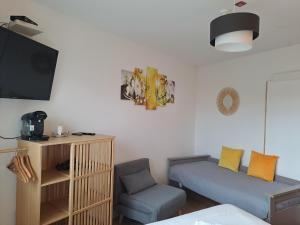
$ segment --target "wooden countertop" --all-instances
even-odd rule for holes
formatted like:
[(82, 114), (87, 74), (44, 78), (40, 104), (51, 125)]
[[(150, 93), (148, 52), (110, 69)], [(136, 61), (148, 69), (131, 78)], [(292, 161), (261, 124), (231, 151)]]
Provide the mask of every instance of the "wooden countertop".
[(67, 137), (50, 137), (48, 141), (35, 141), (19, 140), (20, 143), (24, 142), (28, 142), (40, 145), (41, 146), (57, 145), (62, 144), (68, 144), (80, 142), (90, 141), (108, 139), (112, 139), (116, 138), (114, 136), (104, 135), (96, 134), (98, 135), (93, 136), (87, 135), (77, 136), (71, 135)]

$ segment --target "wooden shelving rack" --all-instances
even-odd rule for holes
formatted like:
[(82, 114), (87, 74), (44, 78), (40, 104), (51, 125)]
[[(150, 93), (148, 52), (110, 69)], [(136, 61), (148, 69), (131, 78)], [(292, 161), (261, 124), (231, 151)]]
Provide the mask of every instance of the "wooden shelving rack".
[[(26, 153), (30, 156), (31, 162), (38, 178), (36, 182), (25, 184), (18, 180), (17, 183), (17, 202), (16, 225), (57, 225), (112, 225), (113, 172), (114, 164), (114, 136), (96, 135), (98, 136), (73, 136), (61, 138), (52, 138), (48, 141), (42, 142), (19, 141), (19, 148), (27, 149)], [(65, 161), (70, 160), (70, 171), (59, 171), (55, 168), (57, 164)]]

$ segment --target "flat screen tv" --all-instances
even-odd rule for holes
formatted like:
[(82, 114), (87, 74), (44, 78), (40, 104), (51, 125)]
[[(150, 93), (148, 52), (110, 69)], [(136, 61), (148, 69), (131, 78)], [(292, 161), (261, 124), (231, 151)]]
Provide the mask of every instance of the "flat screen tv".
[(28, 99), (37, 100), (50, 100), (50, 98), (57, 60), (58, 55), (58, 51), (28, 38), (6, 29), (0, 27), (0, 98)]

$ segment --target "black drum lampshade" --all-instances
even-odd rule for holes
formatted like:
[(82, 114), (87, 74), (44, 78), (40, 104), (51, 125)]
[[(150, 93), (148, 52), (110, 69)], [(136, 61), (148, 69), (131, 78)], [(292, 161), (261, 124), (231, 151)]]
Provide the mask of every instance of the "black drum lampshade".
[(210, 44), (220, 51), (233, 52), (240, 52), (247, 51), (252, 49), (252, 43), (259, 35), (259, 24), (260, 20), (258, 15), (252, 13), (244, 12), (240, 12), (236, 13), (232, 13), (220, 16), (212, 21), (210, 25)]

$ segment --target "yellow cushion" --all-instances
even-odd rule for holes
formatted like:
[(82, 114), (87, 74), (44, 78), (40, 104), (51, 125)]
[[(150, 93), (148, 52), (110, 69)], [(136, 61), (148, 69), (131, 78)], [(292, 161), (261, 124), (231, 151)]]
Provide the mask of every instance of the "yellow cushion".
[(223, 146), (219, 163), (219, 166), (225, 168), (229, 169), (235, 172), (238, 172), (241, 160), (242, 155), (243, 157), (244, 150), (240, 149), (234, 149), (227, 147)]
[(254, 151), (252, 151), (249, 165), (247, 174), (250, 176), (254, 176), (255, 177), (260, 178), (269, 182), (273, 182), (274, 181), (276, 166), (278, 158), (278, 156), (265, 155)]

